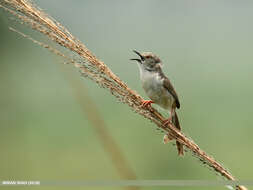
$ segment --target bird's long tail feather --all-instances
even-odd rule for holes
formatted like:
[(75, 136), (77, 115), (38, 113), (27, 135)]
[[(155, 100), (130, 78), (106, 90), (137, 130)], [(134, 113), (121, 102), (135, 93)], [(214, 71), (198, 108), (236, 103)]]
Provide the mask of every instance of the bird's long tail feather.
[[(172, 121), (176, 128), (180, 130), (181, 130), (181, 129), (178, 117), (176, 112), (174, 112), (174, 114), (172, 118)], [(183, 156), (184, 154), (183, 144), (179, 143), (181, 142), (176, 141), (176, 145), (178, 150), (178, 154), (179, 156)]]

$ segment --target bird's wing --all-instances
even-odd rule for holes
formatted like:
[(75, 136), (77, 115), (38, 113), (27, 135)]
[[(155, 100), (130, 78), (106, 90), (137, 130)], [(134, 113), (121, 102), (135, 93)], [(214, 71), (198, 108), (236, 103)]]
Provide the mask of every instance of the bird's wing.
[(180, 106), (180, 103), (176, 92), (170, 81), (166, 76), (163, 81), (163, 85), (173, 97), (175, 100), (176, 106), (179, 110)]

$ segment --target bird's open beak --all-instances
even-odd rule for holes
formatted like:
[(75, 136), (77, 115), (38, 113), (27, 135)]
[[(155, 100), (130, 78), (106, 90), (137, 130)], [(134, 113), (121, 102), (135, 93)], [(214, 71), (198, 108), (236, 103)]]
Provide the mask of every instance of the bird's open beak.
[(140, 62), (138, 63), (142, 63), (143, 60), (144, 62), (144, 57), (138, 52), (135, 50), (132, 51), (137, 54), (139, 56), (140, 56), (141, 59), (129, 59), (132, 60)]

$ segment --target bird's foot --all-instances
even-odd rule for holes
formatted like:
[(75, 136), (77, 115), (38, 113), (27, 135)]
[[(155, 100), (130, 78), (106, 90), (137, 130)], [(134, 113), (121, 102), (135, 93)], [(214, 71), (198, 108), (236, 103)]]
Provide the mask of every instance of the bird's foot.
[(172, 117), (170, 116), (169, 118), (163, 121), (163, 125), (165, 126), (172, 122)]
[(168, 134), (167, 134), (165, 135), (164, 135), (163, 139), (163, 143), (166, 144), (174, 139)]
[(141, 107), (145, 107), (149, 106), (153, 103), (155, 103), (151, 100), (143, 100), (141, 106)]

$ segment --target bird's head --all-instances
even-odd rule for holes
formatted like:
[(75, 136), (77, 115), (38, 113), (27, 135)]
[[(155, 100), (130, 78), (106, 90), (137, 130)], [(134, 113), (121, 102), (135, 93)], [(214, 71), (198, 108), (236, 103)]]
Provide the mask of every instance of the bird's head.
[(150, 52), (145, 52), (141, 53), (137, 52), (139, 51), (133, 50), (140, 58), (130, 59), (136, 61), (137, 61), (137, 62), (141, 68), (151, 71), (155, 71), (160, 68), (161, 68), (161, 61), (158, 56), (157, 56), (154, 54)]

